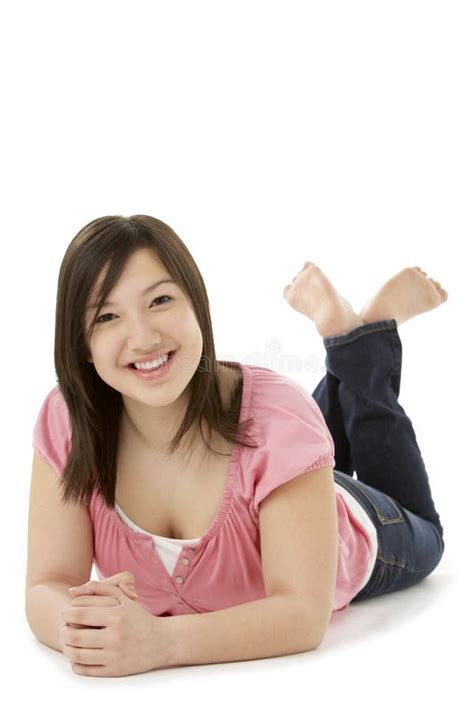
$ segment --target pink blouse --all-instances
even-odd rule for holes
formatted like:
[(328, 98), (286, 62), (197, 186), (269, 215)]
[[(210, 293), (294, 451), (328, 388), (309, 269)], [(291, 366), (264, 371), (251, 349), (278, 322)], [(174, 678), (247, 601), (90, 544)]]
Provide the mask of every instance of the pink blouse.
[[(235, 444), (228, 465), (227, 484), (213, 523), (202, 536), (183, 545), (171, 573), (157, 553), (153, 536), (126, 524), (115, 508), (109, 509), (101, 495), (94, 491), (89, 509), (94, 532), (94, 563), (100, 580), (122, 571), (133, 572), (140, 603), (152, 614), (162, 616), (208, 612), (241, 604), (265, 597), (259, 534), (259, 503), (274, 489), (297, 476), (313, 469), (334, 465), (334, 443), (319, 407), (310, 394), (293, 379), (266, 368), (229, 361), (221, 362), (241, 369), (243, 376), (242, 402), (239, 421), (255, 418), (248, 435), (260, 446), (253, 450)], [(333, 611), (345, 608), (368, 580), (375, 561), (373, 538), (348, 503), (349, 495), (336, 486), (338, 525), (338, 566)], [(33, 433), (33, 448), (61, 477), (71, 447), (71, 432), (67, 406), (57, 385), (47, 395), (39, 411)]]

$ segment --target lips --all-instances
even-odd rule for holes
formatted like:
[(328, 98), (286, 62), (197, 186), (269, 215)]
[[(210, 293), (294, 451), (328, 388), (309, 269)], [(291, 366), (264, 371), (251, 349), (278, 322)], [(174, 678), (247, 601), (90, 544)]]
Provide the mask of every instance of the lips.
[[(135, 361), (131, 363), (126, 367), (128, 367), (137, 370), (138, 370), (134, 364), (136, 362), (148, 362), (146, 361)], [(174, 355), (176, 351), (170, 351), (166, 354), (168, 355), (168, 360)], [(149, 361), (155, 360), (155, 358), (150, 358)]]

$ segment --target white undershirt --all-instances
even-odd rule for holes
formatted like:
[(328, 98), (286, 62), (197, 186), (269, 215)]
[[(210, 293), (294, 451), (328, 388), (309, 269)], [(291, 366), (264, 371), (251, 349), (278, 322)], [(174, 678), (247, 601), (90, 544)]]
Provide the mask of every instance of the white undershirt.
[[(116, 502), (115, 509), (125, 524), (133, 530), (149, 535), (153, 539), (156, 552), (162, 561), (170, 576), (171, 576), (175, 568), (177, 560), (184, 546), (199, 542), (201, 537), (193, 539), (176, 539), (160, 536), (146, 531), (135, 524), (125, 513)], [(365, 578), (359, 589), (363, 588), (369, 579), (374, 568), (377, 554), (377, 533), (374, 525), (365, 511), (356, 499), (345, 489), (336, 482), (335, 483), (336, 491), (342, 495), (354, 516), (368, 533), (372, 544), (372, 551)]]

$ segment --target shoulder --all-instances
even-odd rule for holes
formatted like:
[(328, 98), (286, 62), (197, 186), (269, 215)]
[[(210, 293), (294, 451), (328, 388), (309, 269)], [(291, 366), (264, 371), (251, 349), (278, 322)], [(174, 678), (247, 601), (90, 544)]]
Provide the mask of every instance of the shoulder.
[(249, 407), (249, 416), (253, 417), (260, 436), (260, 443), (271, 450), (274, 454), (283, 451), (288, 454), (290, 445), (293, 453), (299, 446), (304, 448), (308, 446), (313, 450), (317, 449), (334, 454), (334, 442), (318, 403), (300, 384), (290, 377), (262, 367), (248, 366), (252, 380), (252, 389)]
[(252, 391), (251, 406), (256, 413), (260, 412), (271, 411), (275, 413), (293, 411), (297, 413), (307, 411), (322, 417), (320, 409), (310, 393), (305, 390), (303, 386), (291, 377), (260, 366), (247, 365), (252, 379)]
[(248, 365), (249, 375), (252, 380), (252, 389), (248, 414), (254, 418), (258, 448), (245, 451), (245, 479), (246, 491), (253, 499), (253, 507), (257, 516), (260, 502), (275, 488), (310, 470), (335, 465), (334, 442), (319, 406), (310, 393), (290, 377), (265, 368)]
[(55, 385), (46, 395), (40, 407), (38, 419), (52, 419), (62, 423), (62, 424), (69, 423), (69, 415), (66, 403), (59, 387), (59, 385)]
[(33, 447), (60, 475), (70, 450), (71, 436), (70, 420), (67, 406), (58, 384), (48, 392), (39, 409), (33, 429)]

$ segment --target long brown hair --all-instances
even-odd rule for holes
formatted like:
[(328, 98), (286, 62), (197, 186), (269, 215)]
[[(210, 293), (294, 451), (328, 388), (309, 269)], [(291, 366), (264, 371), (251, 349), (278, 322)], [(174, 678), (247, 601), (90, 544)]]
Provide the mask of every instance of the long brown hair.
[[(189, 403), (181, 424), (169, 447), (171, 453), (176, 450), (187, 431), (198, 426), (202, 432), (203, 418), (212, 430), (218, 432), (229, 442), (251, 448), (259, 446), (243, 439), (254, 420), (249, 419), (239, 424), (243, 383), (241, 377), (232, 394), (229, 407), (225, 411), (216, 374), (216, 359), (208, 295), (202, 276), (190, 252), (175, 232), (164, 221), (145, 215), (122, 216), (114, 215), (99, 218), (87, 223), (75, 236), (65, 252), (59, 272), (56, 308), (54, 359), (58, 386), (67, 406), (71, 428), (71, 447), (62, 478), (62, 497), (64, 504), (71, 500), (89, 504), (94, 488), (102, 495), (108, 508), (112, 508), (115, 500), (116, 475), (119, 428), (123, 405), (121, 393), (111, 387), (100, 378), (91, 362), (89, 344), (96, 317), (108, 295), (120, 277), (130, 256), (137, 250), (144, 247), (151, 248), (189, 299), (202, 333), (203, 347), (200, 363), (189, 384)], [(96, 310), (88, 328), (85, 315), (89, 306), (91, 292), (98, 277), (105, 268), (107, 270), (95, 296)], [(207, 450), (215, 451), (204, 438)]]

